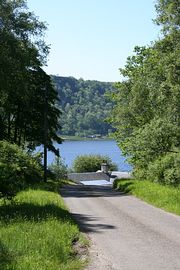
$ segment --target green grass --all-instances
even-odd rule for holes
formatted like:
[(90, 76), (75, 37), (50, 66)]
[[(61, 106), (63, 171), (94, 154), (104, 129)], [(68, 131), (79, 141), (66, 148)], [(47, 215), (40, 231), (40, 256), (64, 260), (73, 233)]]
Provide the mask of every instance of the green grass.
[(71, 270), (82, 269), (85, 263), (77, 254), (77, 250), (72, 247), (79, 241), (82, 246), (84, 241), (75, 222), (71, 218), (70, 214), (66, 208), (62, 199), (58, 194), (54, 192), (37, 189), (20, 192), (16, 197), (13, 203), (9, 202), (5, 204), (1, 201), (0, 208), (0, 270)]
[(171, 212), (180, 215), (180, 188), (176, 187), (178, 188), (167, 186), (163, 186), (157, 183), (155, 183), (148, 181), (142, 181), (129, 179), (127, 180), (116, 180), (114, 183), (114, 188), (115, 188), (124, 192), (127, 193), (134, 195), (139, 198), (155, 206), (163, 209), (169, 212)]

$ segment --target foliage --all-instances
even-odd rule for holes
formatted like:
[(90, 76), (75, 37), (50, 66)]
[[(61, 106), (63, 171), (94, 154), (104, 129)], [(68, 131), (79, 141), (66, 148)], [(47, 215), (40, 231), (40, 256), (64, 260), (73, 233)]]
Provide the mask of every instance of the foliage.
[(44, 23), (38, 21), (37, 17), (33, 13), (29, 11), (24, 0), (6, 1), (8, 0), (0, 0), (0, 97), (0, 140), (6, 140), (21, 145), (27, 144), (29, 148), (33, 148), (37, 145), (44, 144), (45, 114), (46, 112), (47, 126), (46, 124), (47, 134), (47, 143), (49, 150), (55, 151), (52, 141), (55, 140), (60, 143), (61, 139), (55, 134), (60, 127), (58, 120), (60, 115), (60, 111), (55, 105), (58, 99), (57, 93), (52, 85), (51, 78), (43, 71), (42, 67), (45, 63), (49, 49), (44, 42), (43, 37), (46, 27)]
[(105, 120), (109, 114), (111, 108), (113, 104), (111, 100), (106, 95), (107, 91), (113, 92), (114, 90), (113, 83), (94, 81), (80, 79), (78, 80), (72, 77), (65, 77), (53, 76), (53, 81), (61, 99), (59, 103), (60, 108), (62, 112), (61, 123), (62, 127), (61, 134), (66, 135), (89, 136), (94, 134), (107, 135), (109, 131), (110, 133), (112, 128)]
[(126, 193), (128, 193), (134, 195), (139, 198), (155, 206), (163, 209), (170, 212), (180, 215), (180, 188), (176, 188), (168, 186), (165, 186), (158, 183), (152, 183), (151, 181), (145, 180), (144, 181), (128, 179), (118, 179), (114, 181), (114, 188), (115, 188)]
[(121, 74), (126, 78), (124, 81), (117, 83), (118, 90), (112, 95), (112, 99), (116, 104), (112, 112), (110, 121), (116, 129), (116, 138), (125, 155), (129, 157), (129, 162), (134, 166), (134, 175), (138, 177), (149, 179), (149, 177), (154, 181), (158, 181), (175, 185), (180, 183), (180, 176), (177, 167), (179, 162), (180, 140), (180, 108), (179, 104), (180, 96), (180, 75), (179, 71), (180, 61), (179, 63), (180, 55), (179, 47), (180, 39), (180, 32), (177, 26), (179, 23), (179, 17), (174, 21), (176, 12), (172, 3), (173, 1), (176, 5), (180, 2), (168, 0), (159, 0), (156, 6), (158, 10), (158, 16), (157, 20), (166, 27), (166, 31), (164, 29), (164, 35), (161, 40), (155, 41), (150, 47), (135, 47), (135, 55), (128, 57), (126, 67), (120, 70)]
[(158, 25), (162, 25), (163, 27), (163, 31), (165, 32), (179, 29), (180, 21), (179, 11), (180, 7), (179, 0), (158, 0), (156, 6), (157, 15), (158, 15), (156, 20), (155, 20)]
[(101, 164), (105, 162), (109, 165), (108, 166), (109, 171), (113, 171), (117, 170), (117, 165), (111, 162), (113, 161), (109, 158), (110, 157), (100, 155), (82, 155), (75, 158), (73, 165), (73, 170), (78, 173), (87, 172), (95, 172), (101, 169)]
[(10, 199), (18, 193), (21, 190), (27, 187), (41, 181), (42, 177), (42, 169), (40, 165), (36, 160), (36, 159), (29, 155), (24, 152), (21, 148), (14, 144), (11, 144), (5, 141), (0, 141), (0, 199), (1, 197)]
[(52, 172), (55, 177), (56, 180), (62, 180), (67, 178), (67, 166), (65, 164), (63, 159), (59, 156), (60, 157), (56, 157), (54, 162), (49, 166), (50, 171)]
[(79, 258), (73, 248), (73, 243), (78, 242), (79, 247), (83, 245), (78, 227), (72, 219), (60, 195), (52, 192), (41, 190), (31, 190), (18, 193), (13, 204), (11, 203), (5, 205), (0, 203), (0, 259), (1, 263), (0, 268), (4, 270), (12, 269), (17, 270), (32, 270), (36, 269), (43, 270), (53, 270), (57, 269), (66, 270), (70, 270), (81, 269), (84, 263)]
[(149, 163), (147, 173), (147, 178), (151, 179), (155, 182), (158, 182), (172, 185), (177, 186), (179, 185), (180, 187), (180, 153), (169, 153), (157, 159)]

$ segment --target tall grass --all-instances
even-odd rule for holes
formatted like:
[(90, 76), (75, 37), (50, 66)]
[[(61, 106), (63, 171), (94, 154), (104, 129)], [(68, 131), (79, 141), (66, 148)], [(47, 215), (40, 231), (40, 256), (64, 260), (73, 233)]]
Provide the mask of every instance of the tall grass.
[(71, 270), (81, 269), (83, 266), (83, 262), (77, 257), (72, 244), (80, 239), (80, 233), (77, 226), (71, 218), (65, 206), (61, 197), (57, 194), (53, 192), (41, 190), (29, 190), (19, 193), (16, 197), (14, 203), (9, 203), (5, 205), (1, 201), (0, 210), (0, 270), (56, 270)]
[(151, 182), (146, 180), (142, 181), (129, 179), (130, 180), (116, 180), (114, 183), (114, 188), (118, 189), (124, 192), (134, 195), (139, 198), (153, 205), (163, 209), (170, 212), (180, 215), (180, 188), (176, 187), (164, 186), (160, 184)]

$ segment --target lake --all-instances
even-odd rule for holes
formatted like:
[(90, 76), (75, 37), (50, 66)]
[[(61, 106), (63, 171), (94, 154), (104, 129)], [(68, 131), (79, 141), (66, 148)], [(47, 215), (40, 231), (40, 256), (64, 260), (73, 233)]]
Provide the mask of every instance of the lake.
[[(55, 144), (55, 148), (59, 148), (61, 157), (64, 159), (65, 163), (70, 169), (72, 166), (73, 161), (78, 155), (91, 154), (95, 154), (106, 155), (112, 159), (112, 161), (118, 165), (118, 170), (121, 171), (131, 171), (132, 167), (127, 163), (125, 157), (123, 157), (121, 152), (119, 148), (114, 140), (98, 140), (72, 141), (66, 140), (68, 141), (65, 141), (61, 144)], [(52, 163), (54, 159), (54, 155), (52, 152), (48, 152), (48, 164)]]

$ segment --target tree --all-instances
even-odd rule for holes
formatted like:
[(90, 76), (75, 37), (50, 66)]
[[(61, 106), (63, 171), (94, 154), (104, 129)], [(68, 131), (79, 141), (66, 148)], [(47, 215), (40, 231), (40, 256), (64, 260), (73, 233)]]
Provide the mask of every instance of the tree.
[[(116, 138), (125, 155), (127, 155), (134, 168), (134, 172), (138, 177), (156, 179), (162, 182), (173, 184), (180, 184), (180, 178), (179, 172), (177, 169), (179, 157), (180, 143), (180, 107), (179, 102), (180, 98), (179, 61), (180, 57), (179, 48), (180, 37), (179, 24), (179, 18), (176, 11), (180, 9), (179, 1), (158, 0), (156, 7), (158, 11), (157, 22), (163, 24), (164, 36), (149, 47), (135, 47), (135, 55), (127, 58), (127, 63), (124, 69), (120, 69), (121, 74), (127, 79), (117, 84), (117, 91), (111, 96), (116, 104), (113, 110), (110, 121), (116, 128)], [(160, 163), (166, 162), (166, 166), (161, 166), (161, 175), (158, 171), (156, 165)], [(173, 156), (173, 163), (171, 158), (167, 158), (171, 152)], [(154, 174), (150, 173), (154, 167)]]
[(179, 30), (180, 22), (180, 15), (179, 17), (180, 9), (180, 5), (179, 0), (158, 0), (156, 5), (157, 17), (155, 21), (158, 25), (162, 25), (163, 29), (163, 30), (165, 33), (169, 31)]
[(47, 115), (48, 128), (47, 135), (47, 147), (56, 153), (53, 143), (53, 139), (59, 143), (62, 141), (56, 134), (60, 127), (59, 121), (60, 112), (56, 105), (58, 98), (57, 92), (55, 90), (50, 77), (43, 71), (42, 67), (45, 63), (49, 49), (43, 41), (43, 35), (46, 28), (45, 24), (39, 21), (35, 15), (27, 9), (26, 1), (22, 0), (9, 1), (5, 0), (0, 0), (0, 88), (0, 93), (1, 97), (0, 104), (0, 140), (5, 139), (20, 145), (26, 144), (29, 148), (33, 148), (37, 145), (44, 143), (44, 113), (46, 109)]

